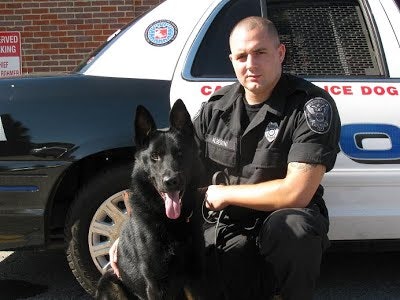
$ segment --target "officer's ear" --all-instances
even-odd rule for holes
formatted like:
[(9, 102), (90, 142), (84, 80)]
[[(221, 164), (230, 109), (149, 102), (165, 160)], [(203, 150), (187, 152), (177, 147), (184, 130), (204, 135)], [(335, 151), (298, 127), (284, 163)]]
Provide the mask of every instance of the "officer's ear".
[(278, 51), (279, 55), (280, 63), (283, 63), (285, 57), (286, 49), (285, 45), (281, 43), (278, 47)]

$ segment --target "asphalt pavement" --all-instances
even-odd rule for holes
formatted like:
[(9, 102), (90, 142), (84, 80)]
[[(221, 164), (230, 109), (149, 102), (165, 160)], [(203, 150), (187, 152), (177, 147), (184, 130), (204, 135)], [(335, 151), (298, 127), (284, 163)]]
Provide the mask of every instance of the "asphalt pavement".
[(0, 252), (0, 300), (27, 299), (44, 300), (91, 299), (76, 281), (72, 274), (67, 263), (64, 253), (61, 251), (52, 250), (39, 252), (26, 251), (10, 252)]
[[(323, 260), (321, 267), (321, 275), (314, 300), (331, 299), (335, 300), (358, 299), (366, 300), (395, 299), (400, 299), (400, 252), (376, 253), (328, 253)], [(52, 250), (41, 252), (24, 251), (10, 252), (0, 252), (0, 300), (23, 299), (40, 300), (91, 299), (80, 286), (73, 276), (69, 268), (64, 255), (61, 251)]]

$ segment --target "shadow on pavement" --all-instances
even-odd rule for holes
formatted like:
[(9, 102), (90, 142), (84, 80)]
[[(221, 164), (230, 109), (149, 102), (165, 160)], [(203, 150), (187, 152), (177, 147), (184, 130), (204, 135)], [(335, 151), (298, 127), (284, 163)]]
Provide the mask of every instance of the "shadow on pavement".
[(37, 295), (43, 293), (47, 291), (48, 287), (44, 285), (33, 284), (29, 282), (20, 280), (4, 279), (6, 280), (0, 280), (1, 298), (5, 300), (17, 299), (23, 299)]
[(0, 261), (0, 300), (23, 299), (47, 300), (54, 299), (60, 300), (69, 299), (79, 299), (86, 300), (91, 298), (76, 281), (68, 265), (63, 251), (55, 250), (50, 250), (46, 251), (17, 251)]

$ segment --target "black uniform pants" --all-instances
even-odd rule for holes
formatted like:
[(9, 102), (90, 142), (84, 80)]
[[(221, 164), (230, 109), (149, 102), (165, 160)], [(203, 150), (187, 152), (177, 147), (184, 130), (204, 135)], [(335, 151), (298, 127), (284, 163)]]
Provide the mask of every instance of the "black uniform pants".
[(284, 299), (312, 299), (315, 286), (319, 273), (322, 254), (329, 244), (327, 235), (329, 224), (327, 216), (322, 215), (317, 205), (313, 205), (309, 208), (299, 209), (283, 209), (272, 212), (264, 218), (245, 222), (232, 222), (228, 216), (222, 216), (217, 224), (206, 226), (205, 235), (207, 253), (207, 280), (211, 294), (206, 299), (241, 299), (269, 299), (278, 291)]

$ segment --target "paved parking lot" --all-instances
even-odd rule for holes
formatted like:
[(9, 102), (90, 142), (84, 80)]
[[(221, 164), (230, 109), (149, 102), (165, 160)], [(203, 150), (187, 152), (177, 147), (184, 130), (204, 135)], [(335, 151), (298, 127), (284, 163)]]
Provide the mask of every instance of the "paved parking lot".
[[(315, 298), (316, 300), (337, 299), (343, 300), (350, 299), (374, 300), (379, 299), (400, 299), (400, 253), (393, 252), (391, 253), (329, 253), (322, 262), (321, 276)], [(17, 299), (54, 300), (78, 299), (87, 300), (91, 299), (78, 284), (70, 271), (64, 256), (63, 252), (54, 250), (43, 252), (0, 252), (0, 299), (5, 300)]]
[(72, 299), (83, 299), (81, 300), (91, 299), (80, 286), (75, 279), (70, 271), (63, 252), (54, 251), (38, 252), (25, 251), (11, 252), (0, 252), (0, 299), (4, 300), (19, 299), (61, 300)]

